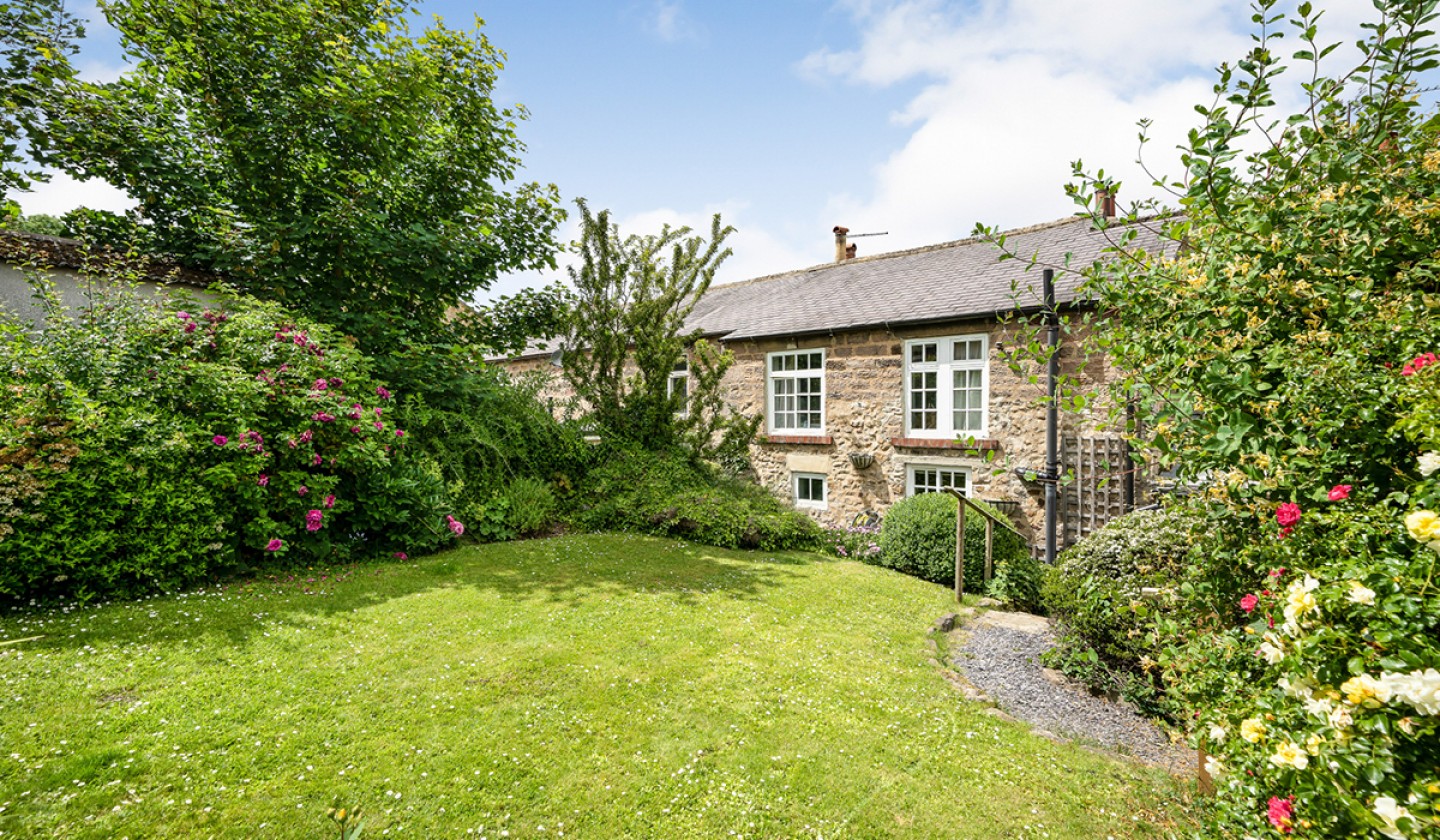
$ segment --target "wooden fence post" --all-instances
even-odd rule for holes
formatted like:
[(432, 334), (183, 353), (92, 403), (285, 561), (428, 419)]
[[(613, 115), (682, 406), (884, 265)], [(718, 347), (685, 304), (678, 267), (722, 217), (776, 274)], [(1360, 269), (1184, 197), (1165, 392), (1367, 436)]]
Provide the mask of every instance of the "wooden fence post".
[(986, 532), (985, 535), (985, 553), (984, 580), (987, 585), (992, 578), (993, 574), (992, 554), (993, 544), (993, 521), (987, 517), (985, 521)]
[(964, 592), (965, 524), (967, 506), (964, 499), (957, 496), (957, 528), (956, 533), (957, 543), (955, 564), (955, 596), (958, 603), (962, 601)]

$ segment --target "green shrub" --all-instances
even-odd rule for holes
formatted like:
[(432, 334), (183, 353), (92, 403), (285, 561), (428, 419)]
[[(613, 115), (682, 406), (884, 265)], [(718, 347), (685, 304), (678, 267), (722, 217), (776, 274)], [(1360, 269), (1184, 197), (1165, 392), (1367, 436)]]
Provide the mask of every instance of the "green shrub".
[(650, 452), (628, 448), (610, 449), (601, 465), (592, 470), (573, 500), (575, 524), (591, 530), (622, 530), (678, 538), (720, 547), (774, 550), (819, 548), (822, 530), (808, 516), (788, 508), (760, 486), (718, 475), (713, 469), (679, 452)]
[(419, 553), (448, 541), (447, 498), (436, 467), (411, 453), (411, 435), (392, 421), (390, 394), (371, 377), (368, 360), (320, 325), (293, 319), (276, 305), (241, 299), (226, 300), (224, 310), (169, 307), (122, 290), (97, 297), (93, 308), (68, 318), (55, 312), (40, 336), (11, 321), (0, 327), (0, 509), (0, 598), (123, 596), (181, 587), (220, 573), (272, 563), (344, 562), (354, 557), (399, 551)]
[[(1059, 625), (1060, 643), (1047, 656), (1046, 663), (1088, 684), (1093, 690), (1126, 697), (1146, 711), (1159, 712), (1163, 707), (1158, 677), (1145, 667), (1157, 652), (1154, 618), (1164, 608), (1185, 571), (1186, 561), (1197, 534), (1197, 516), (1182, 509), (1136, 511), (1120, 517), (1062, 553), (1055, 566), (1046, 571), (1041, 593), (1044, 606)], [(1150, 586), (1167, 594), (1160, 600), (1146, 599), (1141, 591)]]
[[(881, 565), (933, 582), (953, 585), (955, 564), (957, 501), (947, 494), (931, 493), (904, 499), (893, 506), (883, 520), (879, 540)], [(973, 593), (985, 593), (985, 524), (983, 516), (969, 511), (966, 520), (965, 591)], [(1022, 564), (1030, 557), (1029, 549), (1020, 537), (1007, 529), (996, 527), (993, 531), (992, 557), (993, 569), (1007, 563)], [(981, 501), (977, 503), (1005, 522), (1003, 515)]]
[(508, 523), (519, 535), (531, 535), (539, 533), (548, 528), (554, 521), (557, 504), (554, 493), (545, 482), (532, 478), (518, 478), (511, 482), (505, 494), (508, 500), (509, 516)]
[(995, 565), (993, 577), (987, 589), (987, 595), (1003, 602), (1012, 609), (1044, 615), (1045, 609), (1041, 593), (1045, 571), (1044, 567), (1032, 552), (1027, 551), (1023, 554), (1013, 554)]

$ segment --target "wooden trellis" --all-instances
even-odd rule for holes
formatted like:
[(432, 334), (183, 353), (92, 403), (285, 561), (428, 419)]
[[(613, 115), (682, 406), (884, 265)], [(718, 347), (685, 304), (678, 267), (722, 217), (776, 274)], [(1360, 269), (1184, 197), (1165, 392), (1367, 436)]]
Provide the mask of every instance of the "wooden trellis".
[(1127, 511), (1125, 496), (1125, 475), (1133, 467), (1127, 458), (1124, 439), (1112, 436), (1079, 436), (1062, 436), (1061, 445), (1061, 472), (1072, 479), (1061, 486), (1060, 511), (1063, 547), (1068, 547)]

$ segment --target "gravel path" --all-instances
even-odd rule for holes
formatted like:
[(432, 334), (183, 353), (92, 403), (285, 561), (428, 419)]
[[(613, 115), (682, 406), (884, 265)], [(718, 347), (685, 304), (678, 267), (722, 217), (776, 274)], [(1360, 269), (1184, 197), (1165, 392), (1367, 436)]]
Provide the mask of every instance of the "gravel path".
[(1047, 623), (1030, 616), (989, 612), (961, 629), (963, 644), (952, 656), (952, 662), (969, 680), (1011, 716), (1053, 733), (1100, 746), (1179, 773), (1193, 772), (1196, 755), (1182, 744), (1172, 744), (1162, 731), (1128, 707), (1090, 694), (1082, 687), (1067, 681), (1060, 685), (1045, 676), (1039, 656), (1054, 643)]

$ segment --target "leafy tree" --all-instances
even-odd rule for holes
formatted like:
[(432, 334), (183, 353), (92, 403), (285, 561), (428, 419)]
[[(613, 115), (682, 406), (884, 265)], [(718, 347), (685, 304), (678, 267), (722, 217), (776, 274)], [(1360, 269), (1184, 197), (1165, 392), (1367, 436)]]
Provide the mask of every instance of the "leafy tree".
[(562, 216), (555, 188), (529, 184), (507, 191), (524, 149), (514, 130), (525, 109), (497, 107), (491, 95), (504, 57), (477, 31), (455, 31), (437, 23), (412, 37), (407, 22), (415, 7), (403, 0), (119, 0), (104, 7), (137, 67), (112, 84), (73, 83), (49, 116), (50, 139), (40, 158), (80, 177), (101, 177), (125, 190), (140, 203), (134, 217), (163, 249), (187, 261), (228, 273), (242, 289), (288, 305), (357, 336), (368, 352), (386, 354), (408, 338), (444, 338), (446, 311), (505, 271), (553, 265), (553, 230)]
[(30, 215), (17, 215), (0, 225), (2, 229), (18, 232), (62, 237), (71, 235), (71, 231), (64, 219), (46, 214), (34, 214)]
[(44, 104), (56, 88), (74, 76), (67, 57), (77, 51), (76, 40), (84, 36), (83, 27), (65, 8), (63, 0), (10, 0), (0, 7), (0, 205), (9, 206), (11, 216), (16, 211), (6, 194), (27, 189), (33, 180), (43, 180), (43, 174), (25, 168), (27, 147), (39, 141), (43, 146), (45, 129)]
[[(1233, 66), (1222, 65), (1213, 102), (1198, 108), (1203, 120), (1181, 150), (1182, 177), (1158, 182), (1174, 192), (1183, 213), (1147, 222), (1137, 209), (1118, 227), (1112, 259), (1090, 269), (1087, 287), (1098, 305), (1097, 345), (1119, 372), (1117, 409), (1132, 401), (1146, 418), (1158, 453), (1203, 493), (1193, 504), (1209, 518), (1175, 595), (1181, 614), (1156, 618), (1147, 666), (1161, 670), (1190, 727), (1192, 742), (1209, 750), (1218, 781), (1206, 836), (1433, 837), (1440, 828), (1439, 736), (1433, 699), (1440, 665), (1440, 594), (1433, 586), (1440, 547), (1440, 489), (1433, 433), (1440, 415), (1434, 353), (1440, 341), (1440, 120), (1421, 109), (1419, 82), (1437, 63), (1435, 0), (1379, 0), (1358, 63), (1329, 77), (1317, 62), (1336, 48), (1319, 41), (1319, 13), (1303, 2), (1290, 22), (1300, 41), (1292, 56), (1312, 69), (1303, 83), (1306, 106), (1295, 114), (1277, 113), (1275, 90), (1284, 68), (1275, 0), (1257, 0), (1255, 47)], [(1135, 230), (1158, 224), (1173, 247), (1162, 255), (1136, 251)], [(1101, 172), (1072, 187), (1076, 196), (1089, 196), (1106, 183)]]
[[(608, 433), (652, 449), (683, 444), (698, 453), (714, 454), (717, 436), (730, 442), (753, 435), (754, 423), (728, 416), (720, 394), (720, 380), (734, 359), (728, 351), (718, 351), (695, 332), (684, 333), (684, 322), (711, 283), (716, 269), (733, 252), (722, 245), (734, 228), (722, 225), (719, 213), (713, 217), (709, 237), (691, 236), (691, 228), (665, 226), (659, 235), (621, 237), (607, 210), (593, 215), (581, 200), (580, 267), (569, 270), (576, 293), (566, 334), (565, 375), (581, 399), (588, 404), (595, 422)], [(694, 387), (684, 392), (670, 388), (671, 376), (680, 362), (687, 361)]]

